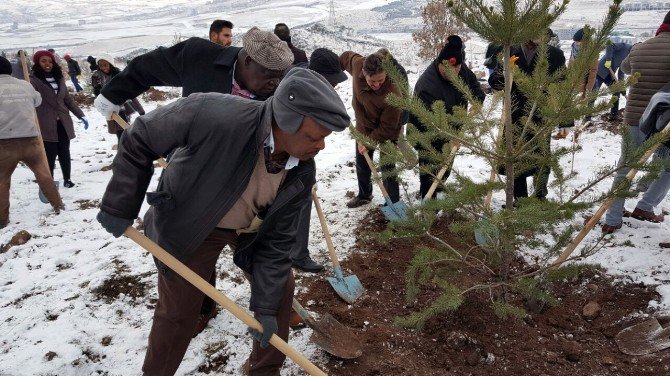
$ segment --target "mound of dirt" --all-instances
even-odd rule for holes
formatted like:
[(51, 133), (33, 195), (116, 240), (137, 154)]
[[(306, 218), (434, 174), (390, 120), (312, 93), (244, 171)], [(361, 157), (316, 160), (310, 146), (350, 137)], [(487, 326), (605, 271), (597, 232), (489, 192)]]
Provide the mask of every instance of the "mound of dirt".
[(24, 244), (28, 242), (32, 237), (30, 233), (24, 230), (21, 230), (13, 236), (7, 244), (0, 246), (0, 254), (8, 251), (11, 247)]
[(80, 93), (72, 93), (71, 95), (77, 104), (81, 107), (89, 107), (93, 105), (95, 98), (95, 97), (89, 94), (87, 94), (83, 92), (78, 92)]
[(122, 294), (130, 298), (134, 302), (140, 298), (140, 305), (146, 296), (148, 288), (148, 283), (142, 281), (142, 279), (152, 273), (146, 273), (141, 275), (115, 274), (103, 282), (103, 284), (91, 290), (95, 297), (108, 303), (110, 303), (117, 299)]
[[(438, 288), (422, 291), (415, 303), (407, 303), (405, 274), (417, 241), (397, 240), (385, 245), (361, 238), (361, 233), (381, 230), (386, 226), (382, 214), (375, 210), (363, 220), (356, 232), (358, 237), (357, 249), (343, 264), (345, 275), (356, 274), (368, 292), (351, 306), (341, 301), (323, 275), (318, 279), (304, 279), (307, 292), (297, 297), (301, 301), (313, 301), (308, 309), (321, 313), (330, 313), (343, 324), (354, 329), (363, 342), (363, 356), (354, 360), (345, 361), (331, 357), (325, 366), (330, 375), (550, 375), (653, 375), (670, 374), (670, 350), (644, 357), (635, 357), (621, 354), (613, 338), (620, 330), (641, 320), (629, 318), (640, 313), (650, 313), (647, 302), (658, 298), (653, 288), (645, 286), (615, 284), (610, 277), (595, 269), (583, 273), (576, 279), (555, 284), (552, 293), (561, 303), (537, 313), (528, 312), (526, 319), (500, 319), (492, 312), (489, 291), (467, 296), (464, 304), (455, 312), (430, 319), (422, 330), (407, 329), (393, 325), (394, 319), (426, 307), (440, 294)], [(441, 221), (432, 232), (444, 239), (458, 239), (464, 243), (451, 243), (460, 250), (468, 249), (473, 242), (449, 233), (447, 221)], [(460, 273), (454, 284), (472, 285), (480, 276), (475, 272)], [(595, 317), (588, 319), (582, 315), (584, 307), (591, 302), (597, 302), (601, 309)]]
[(148, 102), (151, 101), (158, 102), (179, 97), (180, 96), (174, 93), (164, 91), (150, 87), (142, 96), (143, 100)]

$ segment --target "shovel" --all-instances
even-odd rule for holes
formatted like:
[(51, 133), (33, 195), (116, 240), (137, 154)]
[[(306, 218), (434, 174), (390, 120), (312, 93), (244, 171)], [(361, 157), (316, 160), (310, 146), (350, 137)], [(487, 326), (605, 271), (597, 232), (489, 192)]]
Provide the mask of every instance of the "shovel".
[(351, 304), (361, 296), (362, 296), (365, 290), (360, 281), (356, 275), (344, 276), (338, 259), (335, 250), (326, 222), (316, 190), (316, 186), (312, 190), (312, 196), (319, 218), (333, 266), (335, 277), (328, 277), (327, 279), (338, 295), (345, 301), (350, 304)]
[[(158, 245), (130, 225), (123, 234), (146, 250), (163, 263), (235, 316), (246, 325), (262, 332), (262, 327), (259, 322), (226, 296)], [(327, 376), (327, 374), (321, 370), (291, 346), (275, 334), (269, 339), (272, 345), (300, 366), (306, 372), (311, 375), (318, 376)]]
[(351, 330), (340, 323), (333, 317), (329, 314), (323, 314), (318, 322), (294, 297), (292, 305), (293, 308), (313, 331), (309, 340), (325, 351), (334, 356), (343, 359), (353, 359), (362, 356), (362, 350), (356, 336)]
[(628, 355), (633, 355), (637, 356), (651, 354), (666, 349), (670, 348), (670, 326), (664, 329), (660, 324), (656, 318), (651, 318), (642, 322), (624, 329), (616, 335), (615, 340), (621, 352)]
[[(20, 52), (20, 57), (24, 78), (30, 84), (30, 80), (26, 60), (25, 52), (22, 49)], [(34, 113), (34, 123), (37, 133), (38, 143), (42, 146), (43, 142), (42, 136), (36, 111)], [(40, 188), (38, 194), (39, 200), (43, 203), (48, 204), (49, 201)], [(51, 169), (49, 168), (45, 150), (44, 148), (40, 148), (42, 152), (41, 154), (41, 158), (46, 166), (47, 170)], [(59, 186), (59, 181), (54, 181), (55, 187), (58, 192)]]
[[(115, 121), (119, 126), (125, 130), (129, 127), (129, 124), (119, 115), (115, 112), (112, 112), (111, 119)], [(167, 161), (164, 158), (160, 157), (157, 161), (160, 166), (165, 169), (168, 165)]]
[(439, 184), (442, 180), (448, 169), (452, 167), (455, 156), (458, 151), (460, 147), (460, 144), (456, 144), (451, 147), (450, 153), (447, 162), (438, 173), (434, 181), (427, 192), (423, 200), (427, 200), (431, 199)]
[[(586, 224), (584, 228), (580, 231), (570, 244), (566, 248), (552, 264), (552, 266), (560, 266), (576, 249), (581, 242), (595, 226), (615, 200), (615, 198), (611, 197), (606, 200)], [(658, 147), (656, 147), (649, 150), (640, 158), (639, 163), (643, 163), (648, 160)], [(637, 173), (637, 169), (631, 169), (625, 177), (625, 180), (632, 181)], [(670, 121), (660, 133), (667, 135), (670, 131)]]
[(378, 172), (367, 152), (363, 153), (363, 154), (371, 170), (375, 180), (377, 182), (387, 204), (381, 209), (386, 218), (391, 221), (407, 221), (408, 219), (407, 212), (408, 208), (406, 204), (401, 200), (395, 203), (392, 202), (385, 188)]

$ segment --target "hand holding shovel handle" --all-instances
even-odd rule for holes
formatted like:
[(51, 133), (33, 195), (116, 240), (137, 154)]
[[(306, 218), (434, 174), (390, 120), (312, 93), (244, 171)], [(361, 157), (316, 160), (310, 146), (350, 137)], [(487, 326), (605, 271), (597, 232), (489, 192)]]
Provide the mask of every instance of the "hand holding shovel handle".
[(440, 171), (439, 171), (437, 175), (425, 196), (424, 199), (425, 200), (431, 199), (439, 184), (442, 180), (448, 169), (452, 167), (455, 156), (458, 151), (460, 147), (460, 144), (454, 144), (451, 148), (449, 156), (447, 161)]
[[(248, 326), (258, 330), (262, 332), (262, 327), (259, 322), (241, 308), (226, 296), (166, 251), (151, 240), (132, 227), (128, 227), (124, 234), (129, 238), (145, 249), (167, 266), (215, 301), (239, 319)], [(304, 370), (310, 375), (325, 376), (326, 374), (288, 344), (275, 334), (271, 338), (270, 343), (300, 366)]]
[[(129, 125), (118, 113), (114, 112), (113, 112), (111, 116), (111, 119), (115, 121), (120, 126), (125, 130), (129, 127)], [(160, 166), (164, 169), (168, 167), (168, 163), (167, 162), (164, 158), (160, 157), (157, 161)]]
[[(586, 224), (585, 226), (575, 238), (552, 264), (552, 266), (558, 266), (564, 262), (575, 250), (578, 246), (599, 221), (602, 216), (617, 198), (609, 197), (602, 205)], [(656, 151), (657, 147), (654, 147), (646, 152), (640, 159), (638, 162), (643, 164)], [(638, 171), (635, 169), (631, 169), (626, 176), (625, 180), (632, 181)], [(669, 122), (661, 132), (662, 134), (666, 134), (670, 133), (670, 124)]]

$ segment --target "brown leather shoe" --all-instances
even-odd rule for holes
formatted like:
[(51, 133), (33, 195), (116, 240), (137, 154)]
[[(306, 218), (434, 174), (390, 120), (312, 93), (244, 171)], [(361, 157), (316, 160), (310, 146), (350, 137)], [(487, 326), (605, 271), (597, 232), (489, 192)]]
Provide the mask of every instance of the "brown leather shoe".
[(218, 315), (218, 309), (215, 307), (210, 313), (206, 314), (200, 314), (198, 317), (195, 328), (194, 332), (193, 337), (195, 337), (200, 333), (207, 327), (208, 323), (210, 320)]
[(645, 211), (638, 208), (635, 208), (633, 212), (631, 213), (631, 217), (638, 220), (651, 222), (654, 223), (660, 223), (664, 221), (664, 217), (661, 213), (661, 215), (657, 215), (652, 211)]
[(602, 226), (602, 233), (605, 234), (611, 234), (615, 232), (616, 230), (621, 229), (622, 225), (623, 224), (619, 224), (614, 226), (610, 225), (604, 224)]

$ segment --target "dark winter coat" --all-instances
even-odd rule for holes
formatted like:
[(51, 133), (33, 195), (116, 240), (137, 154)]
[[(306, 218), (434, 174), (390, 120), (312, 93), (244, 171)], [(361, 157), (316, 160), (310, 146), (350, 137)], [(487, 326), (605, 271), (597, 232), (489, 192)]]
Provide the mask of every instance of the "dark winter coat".
[(81, 75), (81, 70), (79, 65), (78, 62), (71, 58), (67, 61), (68, 70), (68, 74), (72, 77), (75, 77)]
[[(22, 79), (25, 80), (22, 65), (20, 60), (14, 60), (10, 62), (12, 67), (12, 71), (11, 76), (18, 79)], [(30, 67), (28, 64), (28, 69), (30, 69)]]
[(489, 43), (486, 50), (485, 54), (485, 58), (484, 65), (489, 69), (496, 69), (498, 65), (498, 55), (503, 51), (503, 47), (492, 43)]
[[(455, 87), (451, 81), (443, 78), (438, 69), (440, 62), (434, 60), (419, 77), (414, 89), (414, 95), (423, 102), (427, 109), (431, 109), (434, 102), (439, 101), (444, 102), (447, 114), (453, 113), (453, 107), (458, 106), (467, 108), (468, 102), (466, 97)], [(468, 85), (475, 98), (484, 102), (485, 95), (475, 74), (466, 66), (462, 65), (458, 76)], [(422, 132), (427, 130), (426, 126), (420, 122), (416, 116), (410, 114), (410, 122)]]
[[(156, 191), (147, 194), (147, 202), (151, 205), (144, 218), (146, 235), (179, 259), (186, 260), (196, 250), (240, 197), (248, 183), (263, 144), (271, 129), (272, 115), (271, 100), (263, 102), (217, 93), (197, 93), (151, 112), (137, 119), (124, 135), (113, 163), (113, 175), (102, 200), (101, 210), (118, 217), (135, 219), (140, 210), (144, 196), (153, 174), (153, 162), (158, 156), (172, 154), (169, 168), (164, 169)], [(279, 307), (283, 289), (291, 268), (290, 250), (295, 240), (300, 209), (308, 203), (310, 190), (315, 182), (315, 162), (310, 159), (289, 170), (273, 203), (262, 216), (264, 220), (257, 233), (240, 236), (234, 258), (235, 264), (252, 275), (250, 309), (256, 313), (276, 315)]]
[(87, 61), (89, 64), (90, 71), (93, 72), (97, 70), (98, 70), (98, 66), (96, 60), (93, 56), (88, 56)]
[(631, 86), (627, 100), (624, 115), (624, 123), (630, 126), (638, 126), (640, 118), (648, 104), (652, 96), (662, 88), (666, 83), (670, 81), (670, 32), (662, 32), (655, 37), (633, 46), (629, 55), (622, 63), (621, 69), (624, 73), (629, 74), (640, 73), (640, 77), (637, 83)]
[[(513, 123), (517, 123), (521, 120), (522, 116), (526, 115), (526, 106), (528, 99), (521, 93), (516, 84), (512, 84), (512, 93), (513, 101), (516, 105), (512, 113), (512, 119)], [(565, 66), (566, 59), (564, 54), (558, 47), (548, 46), (547, 57), (549, 64), (548, 73), (553, 74)], [(515, 47), (510, 50), (510, 55), (518, 57), (516, 64), (523, 73), (531, 75), (536, 67), (538, 53), (537, 52), (532, 60), (527, 62), (521, 47)], [(489, 83), (493, 90), (504, 90), (504, 77), (502, 67), (499, 67), (489, 78)], [(533, 118), (534, 122), (540, 122), (539, 114), (536, 112)]]
[(71, 112), (80, 119), (85, 115), (70, 95), (67, 89), (63, 77), (58, 81), (59, 87), (58, 93), (56, 94), (50, 84), (45, 81), (31, 74), (30, 79), (31, 84), (40, 94), (42, 98), (42, 103), (36, 110), (43, 140), (47, 142), (58, 142), (57, 123), (59, 118), (69, 138), (73, 139), (75, 135), (73, 124), (69, 112)]
[[(605, 61), (612, 61), (611, 70), (615, 72), (619, 69), (623, 61), (629, 54), (633, 46), (625, 43), (613, 43), (606, 48), (604, 56), (600, 59), (597, 73), (598, 77), (604, 80), (611, 75), (610, 70), (605, 67)], [(619, 79), (623, 79), (623, 72), (620, 72)]]
[(378, 91), (373, 91), (367, 84), (362, 69), (365, 57), (351, 51), (346, 51), (340, 57), (340, 66), (353, 77), (353, 94), (352, 103), (356, 120), (356, 129), (366, 136), (377, 142), (382, 143), (389, 140), (396, 141), (402, 128), (407, 120), (403, 121), (403, 111), (387, 103), (386, 98), (391, 92), (400, 95), (400, 91), (389, 77)]
[[(527, 115), (527, 106), (529, 103), (529, 99), (525, 97), (515, 83), (513, 83), (511, 93), (514, 106), (512, 112), (512, 121), (513, 131), (516, 138), (521, 134), (524, 126), (521, 122), (522, 117)], [(563, 51), (556, 47), (547, 46), (548, 74), (554, 74), (560, 69), (565, 67), (566, 60)], [(518, 57), (516, 64), (521, 72), (531, 76), (535, 69), (539, 52), (536, 53), (531, 61), (527, 61), (521, 47), (515, 47), (510, 50), (510, 55)], [(489, 83), (494, 90), (504, 90), (504, 81), (503, 68), (499, 67), (489, 78)], [(540, 154), (543, 149), (548, 150), (550, 142), (550, 135), (547, 134), (546, 138), (539, 141), (545, 146), (543, 148), (539, 146), (535, 149), (535, 153)], [(535, 174), (536, 170), (534, 167), (528, 170), (518, 172), (517, 176), (530, 176)], [(532, 117), (532, 121), (536, 123), (542, 122), (537, 110)], [(534, 132), (526, 132), (526, 142), (535, 136)], [(504, 174), (504, 169), (500, 169), (499, 172)], [(515, 139), (515, 143), (520, 141)]]
[(143, 93), (152, 86), (165, 86), (182, 87), (182, 95), (187, 96), (192, 93), (205, 92), (232, 93), (233, 68), (241, 48), (237, 47), (225, 47), (197, 37), (194, 37), (168, 48), (161, 47), (133, 59), (121, 73), (115, 76), (109, 84), (104, 87), (101, 93), (114, 104), (120, 104)]

